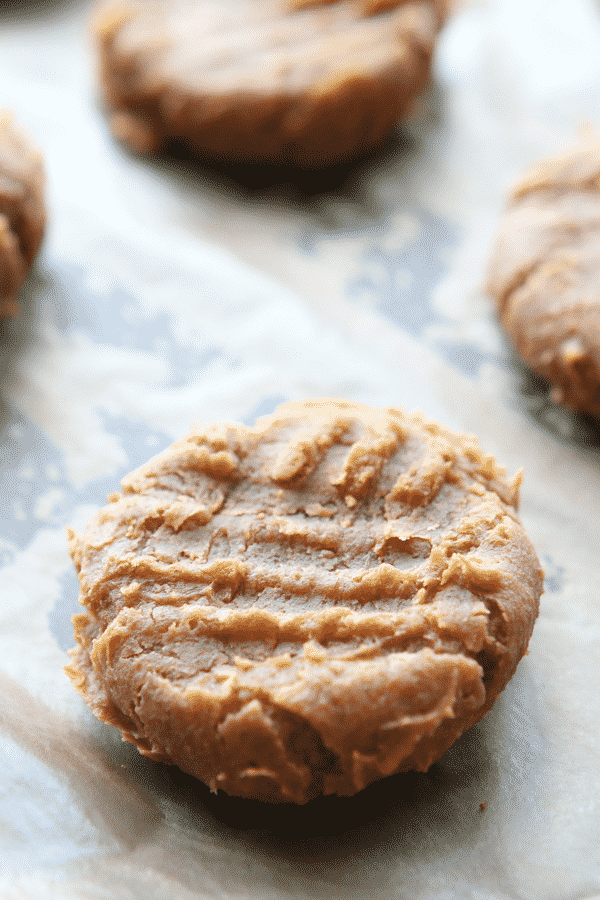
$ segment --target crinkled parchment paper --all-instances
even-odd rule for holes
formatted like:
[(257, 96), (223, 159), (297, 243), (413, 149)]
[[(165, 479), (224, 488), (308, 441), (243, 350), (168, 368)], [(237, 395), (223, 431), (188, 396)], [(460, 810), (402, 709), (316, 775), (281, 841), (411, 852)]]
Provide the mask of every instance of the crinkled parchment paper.
[[(596, 900), (600, 895), (600, 585), (598, 573), (600, 502), (600, 428), (552, 407), (543, 386), (524, 371), (507, 346), (480, 287), (508, 182), (531, 160), (567, 145), (582, 121), (600, 122), (600, 9), (590, 0), (482, 0), (461, 6), (439, 44), (434, 82), (411, 120), (372, 160), (312, 176), (262, 169), (217, 171), (183, 160), (145, 161), (128, 156), (112, 142), (94, 98), (93, 56), (86, 38), (87, 3), (15, 0), (0, 6), (0, 106), (10, 106), (46, 152), (51, 217), (44, 249), (25, 291), (21, 319), (1, 325), (2, 469), (0, 484), (0, 896), (5, 900), (138, 900), (358, 898), (365, 900)], [(427, 774), (392, 776), (351, 799), (324, 798), (301, 808), (275, 808), (216, 794), (174, 768), (151, 763), (90, 714), (61, 671), (71, 639), (70, 615), (77, 608), (77, 585), (65, 545), (65, 524), (81, 527), (122, 475), (200, 421), (235, 419), (251, 422), (283, 400), (324, 394), (422, 410), (449, 426), (473, 432), (512, 471), (525, 466), (521, 514), (546, 569), (546, 592), (528, 656), (488, 718), (461, 739)]]

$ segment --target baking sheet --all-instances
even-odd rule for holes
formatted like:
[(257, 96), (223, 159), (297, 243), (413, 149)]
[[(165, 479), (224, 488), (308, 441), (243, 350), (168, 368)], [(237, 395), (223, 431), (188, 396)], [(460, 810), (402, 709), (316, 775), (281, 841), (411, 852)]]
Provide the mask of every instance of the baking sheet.
[[(0, 897), (99, 900), (350, 898), (370, 900), (597, 900), (600, 896), (600, 736), (600, 580), (597, 569), (600, 510), (599, 426), (552, 407), (544, 387), (521, 367), (504, 340), (480, 285), (508, 182), (531, 160), (566, 146), (582, 122), (600, 123), (600, 12), (592, 0), (484, 0), (461, 5), (440, 39), (433, 84), (413, 116), (372, 159), (311, 177), (269, 168), (207, 169), (187, 160), (142, 161), (113, 144), (94, 98), (93, 55), (87, 41), (88, 3), (16, 1), (0, 8), (0, 106), (12, 108), (46, 153), (50, 222), (43, 251), (23, 294), (22, 316), (1, 324), (0, 632)], [(460, 740), (428, 773), (394, 776), (351, 798), (321, 798), (301, 808), (274, 807), (216, 794), (176, 769), (149, 762), (91, 715), (62, 672), (71, 638), (70, 614), (77, 609), (77, 585), (65, 544), (65, 525), (82, 526), (124, 474), (186, 431), (193, 421), (235, 419), (250, 423), (283, 400), (322, 395), (420, 409), (449, 426), (473, 432), (512, 472), (525, 465), (521, 515), (546, 570), (546, 591), (528, 656), (488, 717)]]

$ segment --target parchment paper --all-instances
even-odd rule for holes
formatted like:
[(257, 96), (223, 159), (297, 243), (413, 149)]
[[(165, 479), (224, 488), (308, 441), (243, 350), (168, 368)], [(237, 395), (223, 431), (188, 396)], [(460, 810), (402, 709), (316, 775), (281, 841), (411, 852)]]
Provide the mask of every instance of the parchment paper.
[[(6, 900), (153, 900), (330, 898), (334, 900), (597, 900), (600, 896), (600, 613), (598, 562), (600, 506), (600, 427), (552, 407), (544, 386), (525, 371), (508, 349), (480, 285), (508, 183), (530, 161), (567, 145), (582, 121), (600, 122), (600, 13), (592, 0), (485, 0), (461, 6), (441, 37), (433, 82), (412, 119), (371, 160), (312, 176), (261, 168), (217, 171), (186, 160), (142, 161), (115, 146), (94, 99), (93, 55), (86, 38), (87, 3), (15, 0), (0, 7), (0, 106), (9, 106), (45, 151), (50, 221), (43, 252), (23, 293), (21, 319), (1, 324), (2, 460), (0, 495), (0, 896)], [(525, 466), (521, 515), (546, 569), (546, 592), (527, 658), (487, 719), (462, 738), (428, 773), (387, 778), (354, 798), (323, 798), (300, 808), (276, 807), (216, 795), (177, 769), (149, 762), (90, 714), (61, 670), (72, 642), (70, 616), (77, 607), (77, 584), (66, 549), (65, 524), (82, 527), (124, 474), (200, 421), (236, 419), (250, 423), (283, 400), (322, 395), (421, 409), (450, 427), (474, 432), (510, 471)]]

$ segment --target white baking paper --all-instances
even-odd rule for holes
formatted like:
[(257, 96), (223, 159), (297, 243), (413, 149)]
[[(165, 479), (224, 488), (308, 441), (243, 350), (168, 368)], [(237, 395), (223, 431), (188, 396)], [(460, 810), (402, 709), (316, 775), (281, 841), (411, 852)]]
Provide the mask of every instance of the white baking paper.
[[(95, 98), (93, 54), (87, 38), (88, 5), (78, 0), (18, 0), (0, 5), (0, 106), (11, 108), (45, 152), (50, 221), (43, 250), (23, 294), (21, 318), (1, 324), (0, 625), (0, 896), (5, 900), (309, 900), (598, 900), (600, 896), (600, 542), (600, 427), (552, 407), (544, 387), (524, 370), (508, 347), (482, 289), (487, 258), (508, 185), (526, 164), (568, 145), (582, 122), (600, 123), (600, 11), (591, 0), (481, 0), (460, 6), (441, 37), (432, 85), (413, 116), (374, 159), (301, 179), (268, 171), (215, 171), (184, 160), (145, 161), (128, 155), (112, 141)], [(422, 410), (450, 427), (470, 431), (512, 471), (525, 466), (521, 515), (546, 570), (546, 590), (528, 656), (486, 720), (467, 733), (428, 773), (394, 776), (351, 798), (322, 798), (302, 807), (275, 807), (216, 794), (176, 769), (150, 762), (93, 717), (63, 674), (78, 586), (64, 541), (66, 524), (81, 528), (125, 473), (184, 433), (192, 422), (234, 419), (250, 423), (285, 400), (326, 395)]]

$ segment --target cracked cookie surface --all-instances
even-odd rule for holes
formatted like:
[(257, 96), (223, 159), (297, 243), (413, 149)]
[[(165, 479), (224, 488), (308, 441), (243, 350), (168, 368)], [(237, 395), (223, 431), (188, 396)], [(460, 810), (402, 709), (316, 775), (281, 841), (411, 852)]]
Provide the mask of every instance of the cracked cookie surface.
[(543, 577), (535, 552), (515, 514), (521, 474), (510, 480), (471, 436), (456, 434), (418, 415), (331, 400), (288, 403), (250, 427), (232, 424), (198, 428), (121, 481), (123, 487), (91, 521), (83, 534), (69, 533), (70, 550), (80, 578), (82, 612), (73, 618), (77, 640), (67, 672), (96, 715), (153, 759), (175, 763), (216, 790), (265, 800), (303, 803), (320, 793), (350, 795), (382, 776), (408, 769), (426, 770), (465, 731), (486, 714), (525, 653), (538, 609)]
[(589, 134), (567, 153), (542, 161), (531, 168), (514, 187), (489, 269), (488, 292), (497, 303), (500, 319), (520, 356), (530, 368), (552, 385), (552, 400), (575, 410), (600, 416), (600, 291), (597, 274), (600, 263), (600, 134)]
[(161, 151), (173, 137), (208, 155), (237, 161), (266, 161), (318, 166), (368, 152), (378, 144), (410, 108), (414, 98), (428, 80), (435, 39), (445, 12), (445, 0), (243, 0), (102, 0), (92, 25), (100, 51), (100, 79), (114, 134), (137, 153)]
[(41, 155), (33, 146), (25, 134), (15, 126), (11, 114), (7, 112), (0, 112), (0, 316), (13, 314), (17, 311), (16, 298), (40, 245), (45, 225), (44, 184), (45, 180)]

